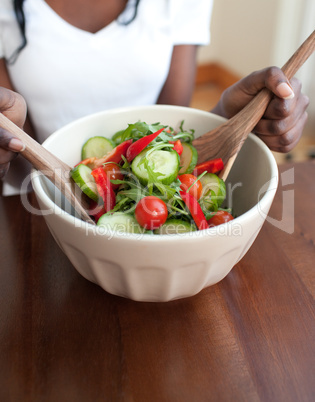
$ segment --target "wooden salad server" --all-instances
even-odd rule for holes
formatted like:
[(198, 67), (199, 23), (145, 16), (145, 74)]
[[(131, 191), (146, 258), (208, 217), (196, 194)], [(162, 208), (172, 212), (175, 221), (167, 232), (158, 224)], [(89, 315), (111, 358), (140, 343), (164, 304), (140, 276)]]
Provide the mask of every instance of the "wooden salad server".
[(21, 151), (20, 154), (31, 163), (34, 167), (40, 171), (59, 189), (74, 208), (81, 218), (83, 220), (92, 224), (95, 224), (87, 212), (89, 208), (87, 197), (85, 195), (74, 182), (70, 176), (70, 167), (55, 156), (31, 137), (12, 122), (1, 113), (0, 114), (0, 126), (16, 136), (18, 138), (25, 144), (25, 150)]
[[(273, 95), (270, 90), (264, 88), (237, 114), (215, 129), (210, 131), (195, 139), (193, 143), (198, 152), (198, 164), (207, 160), (215, 158), (222, 158), (225, 166), (219, 176), (225, 181), (235, 160), (237, 155), (246, 139), (263, 115)], [(290, 80), (298, 70), (315, 50), (315, 30), (303, 43), (291, 57), (282, 68), (288, 79)]]

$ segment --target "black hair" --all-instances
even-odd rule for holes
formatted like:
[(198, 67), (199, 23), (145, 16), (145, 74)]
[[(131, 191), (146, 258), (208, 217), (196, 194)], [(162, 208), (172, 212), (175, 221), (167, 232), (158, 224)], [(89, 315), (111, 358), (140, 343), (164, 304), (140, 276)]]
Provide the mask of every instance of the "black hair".
[[(26, 47), (27, 43), (27, 41), (25, 29), (25, 16), (24, 12), (23, 7), (24, 0), (13, 0), (14, 10), (19, 27), (22, 39), (22, 43), (21, 44), (14, 52), (10, 57), (8, 60), (8, 64), (13, 64), (16, 60), (18, 56), (19, 53)], [(118, 20), (119, 23), (123, 25), (127, 25), (134, 21), (137, 15), (138, 10), (138, 6), (140, 2), (140, 0), (134, 0), (134, 4), (132, 5), (134, 8), (133, 13), (129, 19), (124, 21), (120, 21)]]
[(18, 55), (22, 49), (26, 46), (27, 42), (27, 41), (25, 33), (25, 17), (23, 9), (23, 1), (25, 0), (13, 0), (14, 10), (19, 27), (22, 39), (22, 43), (21, 44), (14, 52), (10, 57), (8, 60), (8, 64), (13, 64), (16, 60)]

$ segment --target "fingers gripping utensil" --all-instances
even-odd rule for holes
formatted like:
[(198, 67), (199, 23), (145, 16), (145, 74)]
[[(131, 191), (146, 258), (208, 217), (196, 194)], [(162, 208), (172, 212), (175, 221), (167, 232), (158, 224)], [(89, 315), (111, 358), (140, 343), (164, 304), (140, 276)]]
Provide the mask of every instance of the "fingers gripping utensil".
[(81, 219), (94, 225), (95, 223), (88, 214), (89, 204), (86, 196), (74, 182), (70, 176), (70, 167), (55, 156), (31, 137), (18, 127), (1, 113), (0, 114), (0, 126), (16, 136), (18, 138), (25, 144), (25, 150), (19, 153), (31, 163), (34, 167), (40, 171), (59, 189), (74, 208), (81, 218)]
[[(273, 95), (267, 88), (264, 88), (237, 114), (215, 129), (210, 131), (195, 139), (193, 143), (198, 152), (198, 164), (207, 160), (215, 158), (222, 158), (225, 166), (219, 176), (225, 181), (235, 160), (237, 155), (246, 139), (263, 115)], [(291, 79), (298, 70), (315, 50), (315, 30), (296, 51), (282, 68), (288, 79)]]

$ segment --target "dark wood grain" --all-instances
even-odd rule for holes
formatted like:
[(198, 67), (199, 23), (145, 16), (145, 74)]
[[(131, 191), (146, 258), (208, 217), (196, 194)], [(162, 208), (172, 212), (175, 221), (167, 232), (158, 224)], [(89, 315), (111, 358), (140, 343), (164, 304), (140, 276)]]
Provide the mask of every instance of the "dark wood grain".
[[(198, 164), (207, 160), (215, 158), (222, 158), (225, 166), (219, 176), (224, 180), (226, 180), (236, 157), (242, 146), (249, 134), (254, 128), (263, 115), (273, 95), (267, 88), (264, 88), (238, 113), (221, 125), (197, 138), (192, 142), (198, 152)], [(282, 68), (288, 79), (292, 78), (309, 57), (315, 50), (315, 30), (310, 36), (305, 40), (285, 64)]]
[(286, 172), (293, 168), (294, 184), (281, 184), (269, 216), (279, 222), (282, 218), (282, 199), (285, 191), (293, 191), (295, 204), (293, 233), (287, 233), (267, 221), (249, 252), (219, 284), (204, 290), (194, 297), (167, 303), (139, 303), (110, 295), (78, 274), (53, 240), (42, 218), (27, 213), (21, 205), (18, 197), (0, 198), (0, 400), (5, 402), (14, 401), (138, 401), (293, 401), (314, 401), (315, 389), (315, 303), (315, 272), (314, 268), (315, 246), (315, 187), (314, 183), (315, 163), (310, 162), (283, 166), (280, 171)]

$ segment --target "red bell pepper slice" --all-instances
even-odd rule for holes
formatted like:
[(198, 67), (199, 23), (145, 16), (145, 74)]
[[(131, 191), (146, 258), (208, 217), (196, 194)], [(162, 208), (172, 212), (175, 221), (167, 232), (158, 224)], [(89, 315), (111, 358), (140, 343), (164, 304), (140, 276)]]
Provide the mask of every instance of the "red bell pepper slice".
[(78, 166), (80, 164), (84, 164), (88, 166), (92, 169), (102, 166), (104, 163), (111, 162), (119, 164), (120, 163), (122, 159), (122, 154), (125, 158), (127, 150), (132, 143), (132, 139), (130, 139), (125, 141), (117, 146), (111, 151), (107, 153), (107, 154), (100, 158), (93, 157), (85, 159), (76, 164), (75, 166)]
[(132, 139), (130, 139), (123, 142), (117, 146), (111, 151), (97, 161), (96, 166), (97, 167), (104, 164), (104, 163), (111, 162), (119, 164), (122, 160), (122, 156), (126, 157), (127, 152), (132, 143)]
[(182, 199), (186, 205), (190, 212), (199, 230), (203, 230), (209, 228), (209, 226), (201, 207), (195, 197), (194, 197), (189, 193), (182, 191), (180, 193)]
[(93, 169), (91, 173), (95, 180), (99, 194), (102, 198), (104, 202), (104, 206), (105, 212), (107, 212), (113, 209), (116, 203), (116, 198), (109, 178), (105, 171), (104, 171), (102, 167), (98, 167), (100, 168)]
[(196, 166), (193, 171), (192, 174), (196, 176), (198, 176), (204, 172), (205, 171), (207, 171), (209, 173), (217, 173), (223, 169), (225, 167), (221, 158), (217, 158), (202, 163), (197, 165)]
[(181, 141), (179, 140), (175, 140), (177, 141), (169, 141), (170, 144), (174, 144), (174, 148), (173, 149), (179, 154), (177, 155), (181, 155), (183, 151), (183, 147)]
[(164, 127), (163, 127), (156, 132), (141, 138), (131, 144), (127, 151), (126, 156), (127, 159), (129, 163), (142, 151), (146, 148), (146, 146), (156, 138), (164, 129)]

